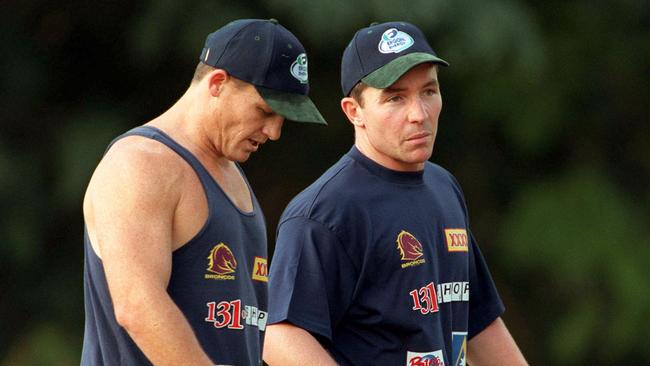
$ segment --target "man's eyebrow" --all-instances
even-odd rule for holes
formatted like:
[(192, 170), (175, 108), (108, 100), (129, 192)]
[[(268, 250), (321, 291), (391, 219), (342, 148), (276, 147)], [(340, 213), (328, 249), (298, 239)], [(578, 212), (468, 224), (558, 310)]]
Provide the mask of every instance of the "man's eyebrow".
[(424, 86), (426, 87), (433, 86), (437, 87), (439, 84), (439, 83), (437, 79), (433, 79)]
[(389, 94), (398, 92), (406, 90), (406, 88), (401, 88), (389, 86), (389, 87), (382, 89), (382, 94)]
[(439, 84), (437, 79), (433, 79), (428, 82), (429, 83), (424, 84), (422, 88), (433, 87), (438, 87)]
[[(406, 90), (406, 88), (395, 87), (393, 86), (389, 86), (389, 87), (382, 89), (382, 94), (387, 94), (399, 92)], [(434, 87), (438, 87), (439, 84), (437, 79), (432, 79), (421, 87), (421, 88)]]

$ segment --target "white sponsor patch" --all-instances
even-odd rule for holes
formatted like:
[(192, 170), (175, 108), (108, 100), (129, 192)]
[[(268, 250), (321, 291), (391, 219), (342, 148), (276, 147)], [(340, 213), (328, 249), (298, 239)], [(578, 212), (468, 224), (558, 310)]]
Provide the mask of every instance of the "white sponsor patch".
[(407, 49), (413, 45), (414, 41), (412, 37), (408, 34), (404, 32), (398, 30), (393, 28), (387, 30), (382, 34), (381, 39), (378, 45), (379, 52), (386, 54), (391, 53), (398, 53)]
[(291, 64), (290, 71), (291, 75), (302, 83), (304, 84), (308, 83), (308, 62), (307, 57), (305, 53), (300, 53), (297, 57), (295, 61)]
[(266, 326), (267, 320), (268, 315), (266, 311), (259, 310), (257, 307), (251, 306), (246, 305), (243, 313), (241, 318), (245, 318), (245, 323), (248, 325), (257, 326), (260, 331), (264, 331)]
[(415, 352), (407, 351), (406, 366), (445, 366), (444, 357), (442, 350), (436, 350), (438, 351), (426, 352)]
[(438, 303), (445, 303), (463, 301), (469, 301), (469, 282), (448, 282), (448, 283), (437, 284), (437, 293)]

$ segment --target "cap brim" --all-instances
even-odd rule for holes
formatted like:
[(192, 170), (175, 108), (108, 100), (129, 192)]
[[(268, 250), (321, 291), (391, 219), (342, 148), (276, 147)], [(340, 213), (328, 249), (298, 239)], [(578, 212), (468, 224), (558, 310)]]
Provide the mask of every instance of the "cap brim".
[(280, 92), (272, 89), (256, 86), (258, 92), (273, 111), (283, 116), (285, 119), (297, 122), (318, 123), (328, 125), (314, 104), (308, 96), (300, 94)]
[(415, 52), (403, 56), (393, 60), (385, 65), (369, 74), (361, 80), (368, 85), (375, 88), (382, 89), (386, 88), (394, 83), (404, 74), (412, 68), (417, 65), (428, 62), (432, 62), (446, 66), (450, 66), (447, 62), (431, 54), (422, 52)]

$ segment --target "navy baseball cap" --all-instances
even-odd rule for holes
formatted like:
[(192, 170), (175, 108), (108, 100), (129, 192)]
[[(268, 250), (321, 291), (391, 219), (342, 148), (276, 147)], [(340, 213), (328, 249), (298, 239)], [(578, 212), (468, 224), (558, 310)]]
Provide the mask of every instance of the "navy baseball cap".
[(355, 85), (361, 81), (374, 88), (383, 89), (391, 85), (399, 79), (402, 75), (415, 66), (422, 63), (429, 62), (449, 66), (447, 62), (438, 57), (429, 44), (422, 31), (412, 24), (405, 22), (389, 22), (379, 24), (375, 23), (356, 32), (353, 38), (343, 53), (341, 68), (341, 85), (344, 96), (348, 96)]
[(267, 20), (255, 19), (242, 19), (231, 22), (207, 36), (200, 58), (201, 62), (214, 67), (225, 70), (234, 77), (254, 85), (261, 96), (275, 112), (292, 121), (327, 124), (314, 104), (308, 96), (309, 89), (307, 56), (304, 48), (296, 37), (274, 19)]

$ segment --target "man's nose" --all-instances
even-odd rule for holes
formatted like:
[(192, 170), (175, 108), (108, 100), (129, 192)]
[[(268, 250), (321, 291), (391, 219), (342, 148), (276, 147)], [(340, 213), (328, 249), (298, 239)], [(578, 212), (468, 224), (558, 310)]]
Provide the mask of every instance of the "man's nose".
[(281, 131), (284, 120), (284, 117), (278, 115), (275, 116), (266, 123), (263, 129), (263, 132), (270, 140), (275, 141), (279, 139), (281, 135)]
[(408, 118), (409, 122), (422, 123), (428, 116), (426, 106), (426, 102), (420, 99), (421, 98), (416, 98), (410, 103), (408, 113)]

